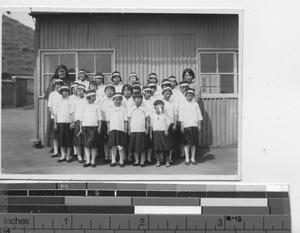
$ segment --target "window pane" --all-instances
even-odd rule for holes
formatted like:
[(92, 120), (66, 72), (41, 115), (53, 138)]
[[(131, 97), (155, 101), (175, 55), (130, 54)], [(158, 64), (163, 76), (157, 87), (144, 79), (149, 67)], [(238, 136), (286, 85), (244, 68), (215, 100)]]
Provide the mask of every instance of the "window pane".
[(58, 65), (58, 55), (44, 55), (44, 71), (42, 72), (47, 73), (53, 73), (53, 75)]
[(79, 54), (78, 59), (79, 59), (78, 64), (78, 69), (84, 69), (88, 72), (86, 73), (92, 73), (96, 72), (94, 70), (94, 54)]
[(216, 54), (201, 54), (201, 58), (200, 56), (201, 62), (201, 73), (215, 73), (216, 71)]
[(234, 93), (234, 75), (221, 75), (220, 82), (221, 80), (221, 93)]
[(234, 71), (234, 59), (233, 54), (219, 54), (218, 57), (218, 64), (219, 72), (222, 73), (226, 72), (227, 73), (233, 73)]
[(53, 76), (54, 75), (44, 75), (44, 89), (40, 91), (42, 91), (42, 93), (46, 91), (49, 85), (49, 83), (51, 79)]
[(112, 54), (96, 54), (96, 71), (99, 72), (106, 73), (110, 73), (112, 72), (111, 55)]
[(75, 71), (75, 54), (61, 54), (60, 57), (60, 63), (65, 65), (68, 69), (69, 73), (74, 73)]

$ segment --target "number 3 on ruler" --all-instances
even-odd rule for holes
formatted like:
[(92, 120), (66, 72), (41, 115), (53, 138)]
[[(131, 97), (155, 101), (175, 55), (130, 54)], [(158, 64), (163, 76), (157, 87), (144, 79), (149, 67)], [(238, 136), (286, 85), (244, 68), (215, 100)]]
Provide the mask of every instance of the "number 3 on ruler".
[(222, 226), (223, 224), (223, 223), (222, 219), (218, 219), (217, 221), (218, 223), (217, 224), (218, 226)]

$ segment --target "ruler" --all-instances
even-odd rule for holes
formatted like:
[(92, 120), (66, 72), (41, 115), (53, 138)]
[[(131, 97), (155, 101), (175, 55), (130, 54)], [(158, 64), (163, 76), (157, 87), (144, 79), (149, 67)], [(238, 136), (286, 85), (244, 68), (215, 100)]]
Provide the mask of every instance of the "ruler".
[(0, 184), (0, 232), (19, 233), (67, 233), (71, 232), (78, 233), (158, 233), (162, 232), (173, 233), (291, 233), (291, 222), (289, 192), (288, 186), (284, 185), (194, 185), (172, 184), (100, 183), (80, 183), (68, 182), (66, 183), (30, 183)]

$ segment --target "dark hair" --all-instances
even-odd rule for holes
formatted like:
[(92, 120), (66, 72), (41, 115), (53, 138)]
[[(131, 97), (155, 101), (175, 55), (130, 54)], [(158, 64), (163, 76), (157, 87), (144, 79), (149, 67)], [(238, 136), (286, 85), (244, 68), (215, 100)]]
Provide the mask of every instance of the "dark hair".
[(124, 94), (125, 89), (132, 91), (130, 92), (133, 93), (133, 90), (131, 85), (130, 84), (127, 84), (123, 85), (121, 92), (123, 96)]
[(89, 85), (96, 85), (97, 87), (97, 85), (96, 81), (90, 81)]
[(133, 94), (133, 99), (138, 98), (143, 98), (143, 95), (139, 92), (137, 92)]
[(186, 73), (189, 73), (192, 77), (193, 80), (195, 77), (195, 75), (192, 69), (188, 68), (184, 70), (182, 76), (182, 80), (184, 80), (184, 77)]

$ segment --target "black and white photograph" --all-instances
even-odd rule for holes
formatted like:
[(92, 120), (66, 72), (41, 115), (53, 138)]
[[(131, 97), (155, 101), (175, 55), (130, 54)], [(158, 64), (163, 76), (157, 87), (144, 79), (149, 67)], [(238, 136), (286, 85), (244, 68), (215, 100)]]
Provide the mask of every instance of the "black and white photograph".
[(214, 10), (204, 11), (174, 10), (170, 12), (163, 10), (127, 10), (121, 9), (96, 11), (64, 9), (48, 10), (40, 9), (27, 11), (5, 11), (2, 15), (2, 135), (1, 173), (3, 177), (53, 178), (113, 180), (241, 180), (241, 150), (240, 146), (241, 134), (242, 58), (242, 10)]

